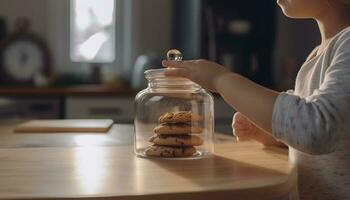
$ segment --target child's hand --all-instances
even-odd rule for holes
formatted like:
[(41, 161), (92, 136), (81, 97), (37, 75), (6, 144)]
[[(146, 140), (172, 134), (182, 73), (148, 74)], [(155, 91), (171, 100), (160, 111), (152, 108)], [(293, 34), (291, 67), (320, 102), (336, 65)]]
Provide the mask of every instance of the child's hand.
[(238, 141), (255, 140), (260, 143), (266, 146), (271, 146), (286, 147), (284, 144), (278, 141), (270, 135), (261, 129), (257, 127), (246, 117), (242, 114), (238, 112), (234, 114), (233, 120), (232, 127), (236, 136)]
[(247, 118), (242, 114), (238, 112), (236, 112), (233, 118), (232, 127), (235, 135), (238, 141), (242, 141), (254, 139), (256, 138), (257, 130), (256, 126)]
[(211, 91), (216, 92), (216, 84), (219, 78), (226, 74), (230, 74), (230, 71), (224, 67), (216, 63), (201, 59), (200, 60), (188, 61), (163, 61), (162, 64), (164, 67), (168, 67), (165, 73), (166, 76), (170, 76), (181, 77), (187, 78)]

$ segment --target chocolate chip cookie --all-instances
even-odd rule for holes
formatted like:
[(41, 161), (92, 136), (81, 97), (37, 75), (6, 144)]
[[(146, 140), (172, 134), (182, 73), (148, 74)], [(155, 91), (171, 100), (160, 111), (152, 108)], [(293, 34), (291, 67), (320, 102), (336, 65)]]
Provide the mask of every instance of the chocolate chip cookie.
[(180, 135), (187, 134), (199, 134), (203, 132), (203, 128), (202, 128), (197, 124), (179, 123), (163, 123), (154, 128), (154, 132), (157, 134), (165, 134), (170, 135), (175, 134), (173, 135), (180, 134)]
[(184, 122), (182, 123), (191, 122), (199, 122), (203, 120), (203, 117), (190, 111), (179, 111), (175, 112), (168, 112), (159, 117), (159, 123), (175, 123)]
[(145, 154), (148, 156), (157, 157), (167, 157), (169, 158), (184, 157), (193, 155), (196, 151), (197, 150), (193, 147), (180, 147), (166, 146), (152, 145), (145, 150)]
[(203, 139), (195, 135), (178, 135), (174, 136), (170, 135), (154, 135), (149, 139), (149, 143), (150, 142), (157, 145), (174, 146), (199, 146), (203, 144)]

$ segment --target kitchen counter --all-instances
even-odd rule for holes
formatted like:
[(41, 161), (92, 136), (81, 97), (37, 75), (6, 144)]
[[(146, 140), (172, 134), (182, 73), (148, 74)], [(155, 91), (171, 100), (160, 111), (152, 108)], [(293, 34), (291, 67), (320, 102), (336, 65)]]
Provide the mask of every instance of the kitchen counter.
[(259, 144), (254, 142), (235, 143), (232, 137), (215, 134), (215, 153), (209, 157), (193, 160), (175, 160), (144, 159), (135, 156), (133, 152), (133, 125), (115, 125), (107, 134), (101, 133), (80, 133), (20, 134), (12, 132), (16, 123), (0, 124), (0, 199), (77, 199), (150, 199), (154, 200), (161, 199), (179, 199), (183, 200), (190, 199), (242, 199), (246, 200), (253, 199), (278, 199), (288, 196), (296, 187), (296, 171), (294, 166), (288, 162), (288, 153), (286, 149), (276, 148), (266, 148)]

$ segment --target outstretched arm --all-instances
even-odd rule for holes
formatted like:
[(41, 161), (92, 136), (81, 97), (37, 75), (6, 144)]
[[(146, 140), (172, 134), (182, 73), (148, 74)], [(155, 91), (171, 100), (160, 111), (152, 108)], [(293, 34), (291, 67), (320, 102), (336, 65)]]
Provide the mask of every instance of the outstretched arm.
[(261, 86), (237, 74), (231, 72), (220, 65), (206, 60), (198, 60), (194, 61), (185, 61), (179, 62), (167, 61), (163, 61), (163, 65), (166, 67), (171, 67), (166, 71), (166, 75), (171, 76), (179, 76), (191, 79), (193, 81), (214, 92), (220, 93), (227, 103), (253, 121), (259, 127), (268, 132), (271, 132), (272, 116), (274, 103), (279, 93), (268, 89)]
[(238, 110), (256, 124), (260, 128), (271, 134), (272, 116), (274, 104), (279, 93), (276, 92), (263, 87), (237, 74), (230, 73), (219, 78), (216, 85), (217, 92), (221, 94), (224, 99), (233, 107)]
[(163, 65), (167, 67), (173, 66), (174, 68), (166, 71), (166, 75), (173, 76), (181, 76), (190, 79), (206, 88), (216, 92), (219, 92), (230, 105), (250, 119), (259, 127), (279, 140), (298, 150), (311, 154), (326, 154), (334, 151), (341, 140), (345, 137), (349, 137), (350, 127), (350, 51), (350, 35), (336, 44), (336, 48), (332, 53), (332, 58), (326, 71), (321, 86), (310, 95), (306, 97), (302, 97), (292, 94), (275, 92), (258, 85), (247, 79), (237, 74), (231, 73), (225, 68), (215, 63), (204, 60), (180, 62), (164, 62)]

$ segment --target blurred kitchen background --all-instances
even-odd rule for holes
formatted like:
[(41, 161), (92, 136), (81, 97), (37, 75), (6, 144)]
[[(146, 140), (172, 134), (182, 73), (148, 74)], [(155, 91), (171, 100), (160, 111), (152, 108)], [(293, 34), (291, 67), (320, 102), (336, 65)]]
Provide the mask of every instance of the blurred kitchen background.
[[(288, 19), (282, 14), (274, 1), (246, 0), (97, 0), (0, 0), (0, 116), (1, 120), (37, 118), (53, 119), (96, 118), (111, 118), (117, 123), (132, 123), (133, 117), (134, 96), (141, 89), (146, 87), (143, 72), (148, 69), (161, 67), (160, 63), (169, 49), (176, 48), (182, 51), (185, 59), (205, 58), (219, 62), (233, 71), (241, 74), (267, 87), (281, 91), (293, 88), (295, 77), (298, 70), (310, 51), (316, 46), (319, 39), (316, 25), (310, 21), (299, 21)], [(234, 112), (219, 96), (215, 96), (216, 131), (231, 133), (230, 123)]]

